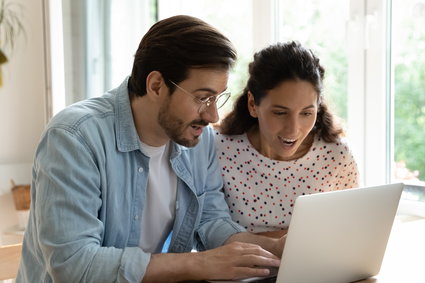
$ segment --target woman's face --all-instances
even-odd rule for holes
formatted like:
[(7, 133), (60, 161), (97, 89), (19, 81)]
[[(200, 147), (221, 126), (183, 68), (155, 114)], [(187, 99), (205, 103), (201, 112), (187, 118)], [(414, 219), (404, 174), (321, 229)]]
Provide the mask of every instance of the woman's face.
[(311, 144), (311, 139), (306, 139), (313, 128), (316, 121), (318, 106), (318, 94), (311, 83), (301, 80), (283, 81), (276, 87), (268, 92), (259, 105), (255, 105), (253, 96), (250, 92), (248, 95), (248, 106), (251, 116), (258, 118), (259, 129), (254, 138), (255, 142), (253, 144), (262, 154), (272, 159), (281, 160), (291, 160), (296, 159), (304, 155), (308, 151)]

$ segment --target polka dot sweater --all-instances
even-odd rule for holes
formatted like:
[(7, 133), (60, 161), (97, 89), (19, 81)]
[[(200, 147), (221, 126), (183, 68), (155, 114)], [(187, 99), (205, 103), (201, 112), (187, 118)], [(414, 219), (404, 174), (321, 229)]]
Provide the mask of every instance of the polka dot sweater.
[(308, 153), (299, 159), (288, 161), (280, 161), (269, 159), (258, 152), (250, 143), (246, 134), (229, 136), (216, 133), (217, 154), (221, 167), (224, 180), (224, 192), (233, 220), (246, 228), (249, 232), (260, 232), (284, 229), (288, 227), (296, 197), (307, 194), (358, 187), (358, 172), (357, 165), (347, 145), (341, 141), (334, 143), (326, 143), (316, 136)]

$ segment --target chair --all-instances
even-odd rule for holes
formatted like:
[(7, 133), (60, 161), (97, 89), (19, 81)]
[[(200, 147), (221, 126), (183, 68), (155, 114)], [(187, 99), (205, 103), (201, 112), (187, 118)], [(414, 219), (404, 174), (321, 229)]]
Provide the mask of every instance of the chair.
[(22, 244), (15, 244), (13, 245), (8, 245), (0, 246), (0, 280), (12, 279), (16, 277), (18, 269), (21, 256)]

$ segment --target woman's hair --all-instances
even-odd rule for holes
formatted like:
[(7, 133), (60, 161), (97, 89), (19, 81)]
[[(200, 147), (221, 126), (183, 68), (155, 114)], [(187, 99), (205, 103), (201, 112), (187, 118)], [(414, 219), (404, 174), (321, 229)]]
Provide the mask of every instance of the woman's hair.
[(232, 111), (224, 118), (219, 126), (221, 133), (231, 135), (244, 133), (254, 126), (258, 125), (258, 119), (251, 116), (248, 109), (248, 90), (253, 94), (255, 105), (259, 105), (268, 92), (276, 87), (284, 81), (301, 80), (311, 83), (318, 95), (318, 106), (317, 119), (314, 127), (312, 131), (326, 142), (334, 142), (343, 132), (342, 128), (336, 125), (333, 115), (328, 108), (322, 97), (322, 86), (325, 70), (320, 64), (319, 59), (315, 56), (311, 50), (305, 48), (297, 42), (290, 42), (286, 43), (280, 43), (272, 45), (258, 52), (254, 56), (254, 60), (249, 65), (249, 78), (246, 86), (241, 96), (237, 98)]
[(130, 97), (138, 96), (142, 96), (146, 94), (146, 79), (149, 73), (153, 71), (159, 71), (165, 79), (165, 82), (170, 89), (172, 94), (175, 87), (169, 80), (178, 83), (186, 79), (190, 68), (206, 68), (229, 69), (233, 64), (236, 58), (236, 52), (230, 40), (213, 27), (198, 18), (181, 15), (168, 18), (158, 22), (152, 26), (142, 39), (135, 55), (132, 72), (128, 85)]

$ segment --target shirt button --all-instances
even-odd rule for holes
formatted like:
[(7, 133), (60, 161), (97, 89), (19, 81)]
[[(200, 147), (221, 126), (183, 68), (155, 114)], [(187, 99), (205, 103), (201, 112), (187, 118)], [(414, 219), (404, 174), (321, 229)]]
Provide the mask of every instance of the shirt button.
[(138, 170), (139, 173), (142, 173), (144, 171), (143, 167), (139, 167)]
[(137, 215), (135, 215), (134, 218), (136, 220), (138, 220), (139, 216)]

